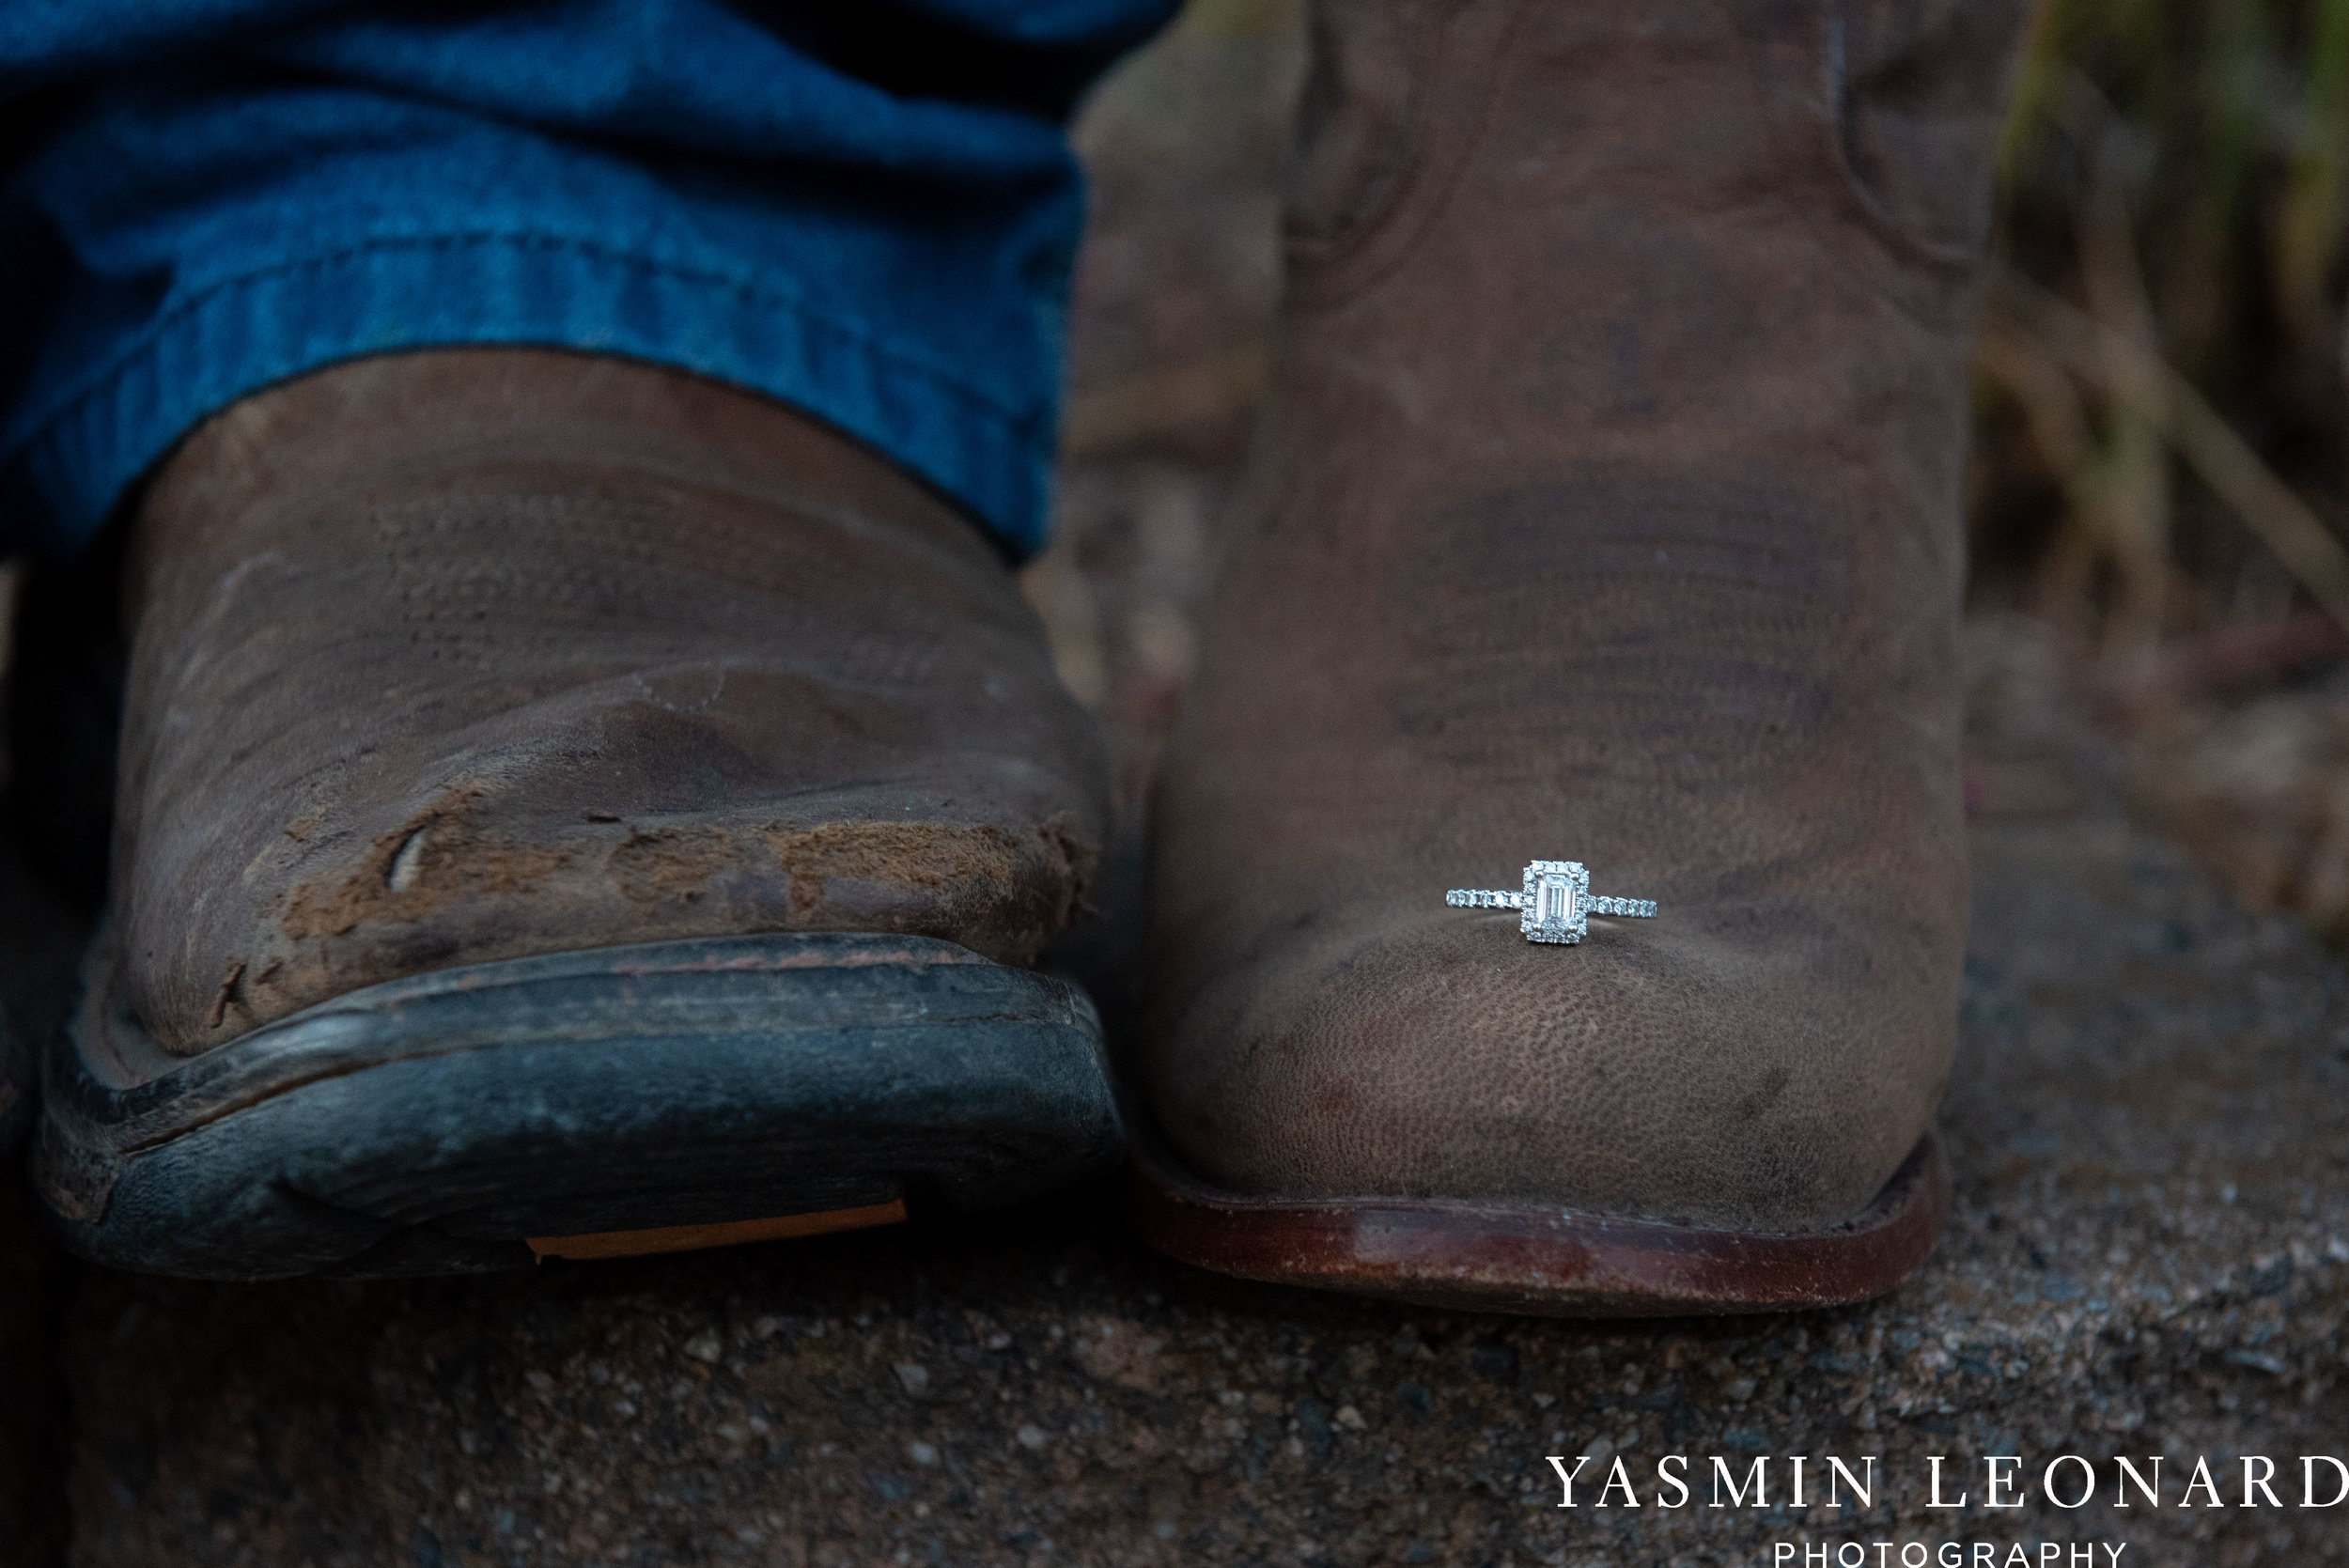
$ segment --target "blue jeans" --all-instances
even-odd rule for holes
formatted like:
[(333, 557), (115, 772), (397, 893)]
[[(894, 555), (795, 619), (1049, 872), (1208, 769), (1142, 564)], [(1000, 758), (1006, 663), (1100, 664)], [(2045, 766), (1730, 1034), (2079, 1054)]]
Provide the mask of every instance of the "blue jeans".
[(3, 544), (63, 554), (92, 536), (131, 486), (194, 423), (254, 389), (355, 355), (453, 344), (529, 344), (614, 353), (708, 375), (784, 400), (863, 441), (961, 503), (1016, 557), (1042, 542), (1056, 420), (1067, 275), (1081, 224), (1081, 192), (1063, 125), (1083, 86), (1165, 18), (1172, 0), (879, 0), (838, 6), (770, 0), (568, 0), (356, 8), (325, 0), (0, 0), (0, 525)]

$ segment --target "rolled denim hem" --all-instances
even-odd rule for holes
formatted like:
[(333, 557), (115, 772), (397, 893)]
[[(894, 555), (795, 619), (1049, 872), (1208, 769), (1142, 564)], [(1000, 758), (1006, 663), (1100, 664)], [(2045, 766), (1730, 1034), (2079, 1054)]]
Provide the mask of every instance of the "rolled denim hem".
[(1044, 537), (1057, 408), (1008, 408), (862, 324), (827, 318), (779, 284), (632, 254), (593, 241), (546, 234), (470, 232), (381, 241), (229, 278), (165, 307), (117, 357), (92, 371), (47, 407), (22, 411), (0, 444), (0, 505), (36, 530), (30, 543), (62, 555), (84, 546), (128, 490), (189, 429), (233, 401), (274, 383), (352, 357), (436, 347), (503, 345), (565, 349), (630, 358), (710, 377), (781, 400), (867, 443), (966, 508), (1014, 560), (1034, 552)]

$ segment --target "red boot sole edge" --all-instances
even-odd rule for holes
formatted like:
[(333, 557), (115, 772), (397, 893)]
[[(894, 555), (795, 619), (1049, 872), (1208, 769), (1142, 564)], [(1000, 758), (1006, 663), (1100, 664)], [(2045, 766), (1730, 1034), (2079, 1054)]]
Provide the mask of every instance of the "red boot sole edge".
[(1852, 1304), (1890, 1293), (1921, 1265), (1935, 1246), (1948, 1209), (1952, 1187), (1937, 1140), (1929, 1130), (1865, 1210), (1840, 1226), (1800, 1233), (1746, 1232), (1598, 1216), (1527, 1203), (1408, 1198), (1289, 1199), (1216, 1189), (1187, 1172), (1154, 1139), (1135, 1139), (1126, 1199), (1127, 1218), (1146, 1242), (1178, 1261), (1243, 1279), (1371, 1296), (1438, 1308), (1548, 1316), (1610, 1317), (1707, 1315), (1805, 1310)]

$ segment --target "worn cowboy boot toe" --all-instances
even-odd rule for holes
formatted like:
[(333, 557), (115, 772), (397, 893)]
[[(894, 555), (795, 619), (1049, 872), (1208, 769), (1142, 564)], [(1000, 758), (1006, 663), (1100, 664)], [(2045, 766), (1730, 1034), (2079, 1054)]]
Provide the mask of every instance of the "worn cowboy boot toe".
[[(1193, 690), (1157, 802), (1156, 1029), (1144, 1061), (1156, 1111), (1132, 1205), (1143, 1234), (1174, 1255), (1234, 1273), (1458, 1305), (1546, 1312), (1676, 1312), (1819, 1305), (1889, 1290), (1930, 1250), (1947, 1190), (1928, 1128), (1952, 1050), (1967, 887), (1955, 740), (1964, 368), (1987, 197), (1987, 149), (2016, 20), (2009, 8), (1486, 4), (1377, 4), (1324, 10), (1300, 136), (1271, 399)], [(1534, 942), (1518, 909), (1447, 907), (1448, 889), (1524, 895), (1534, 861), (1577, 864), (1588, 881)], [(1579, 895), (1656, 901), (1640, 919)]]
[(1114, 1158), (1120, 1142), (1091, 1006), (1071, 986), (1025, 968), (1077, 910), (1103, 829), (1103, 772), (1089, 722), (1055, 683), (1038, 628), (988, 545), (951, 508), (852, 443), (760, 399), (652, 367), (547, 352), (459, 349), (356, 363), (242, 401), (194, 434), (148, 489), (130, 537), (123, 592), (131, 634), (108, 924), (73, 1030), (53, 1051), (36, 1173), (70, 1242), (102, 1260), (155, 1271), (229, 1276), (443, 1270), (798, 1234), (896, 1217), (929, 1194), (961, 1206), (1007, 1202), (1073, 1180)]
[[(1882, 973), (1834, 978), (1807, 964), (1801, 938), (1764, 944), (1669, 924), (1646, 932), (1601, 917), (1569, 970), (1545, 954), (1496, 962), (1496, 944), (1519, 942), (1515, 914), (1346, 932), (1272, 950), (1263, 967), (1240, 966), (1190, 1000), (1193, 1015), (1228, 1053), (1164, 1084), (1159, 1113), (1202, 1176), (1235, 1192), (1338, 1196), (1385, 1192), (1549, 1203), (1571, 1192), (1578, 1208), (1684, 1225), (1802, 1231), (1834, 1226), (1866, 1207), (1915, 1143), (1939, 1079), (1921, 1074), (1869, 1074), (1821, 1050), (1817, 1036), (1879, 1043), (1924, 1020), (1889, 1018), (1870, 1003), (1895, 989)], [(1464, 1017), (1479, 1032), (1471, 1049), (1431, 1051), (1431, 1041), (1457, 1045)]]

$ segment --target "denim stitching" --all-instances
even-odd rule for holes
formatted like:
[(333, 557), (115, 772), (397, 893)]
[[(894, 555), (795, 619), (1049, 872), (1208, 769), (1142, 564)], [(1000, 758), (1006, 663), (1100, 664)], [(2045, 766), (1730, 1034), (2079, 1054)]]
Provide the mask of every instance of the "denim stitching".
[(119, 379), (174, 326), (223, 295), (272, 279), (327, 270), (370, 255), (403, 250), (427, 251), (487, 245), (571, 252), (599, 262), (633, 267), (695, 287), (716, 287), (747, 301), (791, 312), (808, 328), (836, 335), (877, 359), (926, 378), (1021, 434), (1031, 433), (1036, 422), (945, 371), (891, 347), (867, 329), (845, 324), (815, 310), (804, 302), (774, 288), (711, 271), (696, 270), (570, 237), (485, 231), (475, 233), (376, 241), (220, 280), (190, 296), (153, 320), (133, 343), (26, 426), (23, 436), (0, 448), (0, 463), (10, 462)]

